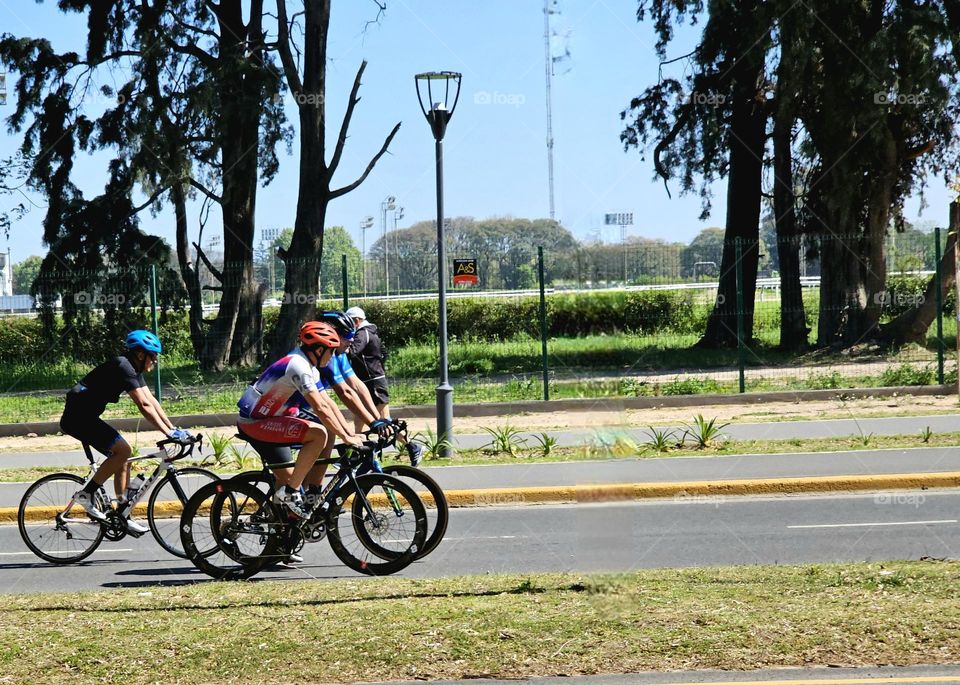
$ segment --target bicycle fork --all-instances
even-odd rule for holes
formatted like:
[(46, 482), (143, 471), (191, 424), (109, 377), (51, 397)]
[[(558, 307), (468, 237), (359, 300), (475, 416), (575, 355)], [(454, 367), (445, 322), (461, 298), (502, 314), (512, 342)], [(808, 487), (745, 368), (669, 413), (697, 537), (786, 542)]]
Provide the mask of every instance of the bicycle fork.
[[(393, 488), (387, 485), (384, 488), (386, 496), (394, 513), (398, 518), (403, 516), (404, 512), (402, 507)], [(384, 473), (378, 459), (373, 458), (371, 467), (357, 470), (357, 474), (351, 472), (349, 475), (358, 493), (361, 493), (356, 481), (356, 474), (363, 475), (371, 471), (380, 474)], [(373, 510), (366, 498), (367, 497), (363, 497), (363, 503), (369, 518), (374, 521), (374, 525), (378, 525)]]

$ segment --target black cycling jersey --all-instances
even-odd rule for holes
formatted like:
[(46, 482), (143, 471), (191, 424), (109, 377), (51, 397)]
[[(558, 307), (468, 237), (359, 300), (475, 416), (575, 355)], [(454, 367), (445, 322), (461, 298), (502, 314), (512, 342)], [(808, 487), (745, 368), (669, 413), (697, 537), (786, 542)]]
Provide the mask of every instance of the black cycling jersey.
[(87, 415), (99, 416), (105, 409), (107, 404), (118, 402), (121, 394), (147, 385), (141, 371), (137, 372), (128, 358), (124, 354), (109, 359), (92, 370), (75, 386), (67, 393), (67, 410), (71, 412), (79, 411)]

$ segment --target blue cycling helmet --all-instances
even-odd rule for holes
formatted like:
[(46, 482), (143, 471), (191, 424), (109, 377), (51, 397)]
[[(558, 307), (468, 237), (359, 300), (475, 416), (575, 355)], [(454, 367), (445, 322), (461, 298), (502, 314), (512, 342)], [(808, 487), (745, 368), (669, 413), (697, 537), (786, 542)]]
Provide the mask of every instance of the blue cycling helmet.
[(153, 333), (143, 329), (130, 332), (125, 339), (125, 347), (129, 352), (138, 348), (150, 353), (160, 354), (162, 351), (162, 346), (158, 337)]
[(347, 340), (352, 340), (355, 336), (356, 330), (356, 326), (352, 318), (351, 318), (341, 311), (334, 310), (325, 312), (321, 315), (320, 320), (332, 325), (342, 337), (346, 337)]

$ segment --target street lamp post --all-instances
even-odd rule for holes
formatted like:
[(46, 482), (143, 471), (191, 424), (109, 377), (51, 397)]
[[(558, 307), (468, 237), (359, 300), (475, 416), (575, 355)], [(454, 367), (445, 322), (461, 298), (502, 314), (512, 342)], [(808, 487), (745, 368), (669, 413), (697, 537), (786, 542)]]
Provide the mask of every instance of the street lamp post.
[(385, 295), (389, 297), (389, 273), (387, 227), (387, 212), (396, 209), (396, 196), (390, 195), (381, 202), (382, 225), (384, 258), (384, 277)]
[(374, 225), (375, 220), (373, 216), (366, 216), (360, 225), (362, 240), (361, 258), (362, 276), (362, 285), (365, 299), (367, 295), (366, 266), (366, 231)]
[[(462, 75), (456, 72), (446, 71), (416, 74), (415, 79), (419, 103), (435, 139), (437, 203), (438, 304), (439, 322), (439, 383), (436, 389), (437, 403), (437, 436), (441, 442), (440, 457), (449, 457), (452, 450), (453, 428), (453, 407), (452, 388), (448, 378), (446, 295), (446, 253), (444, 236), (442, 142), (448, 123), (453, 114), (459, 97)], [(438, 86), (437, 94), (433, 92), (434, 84)]]

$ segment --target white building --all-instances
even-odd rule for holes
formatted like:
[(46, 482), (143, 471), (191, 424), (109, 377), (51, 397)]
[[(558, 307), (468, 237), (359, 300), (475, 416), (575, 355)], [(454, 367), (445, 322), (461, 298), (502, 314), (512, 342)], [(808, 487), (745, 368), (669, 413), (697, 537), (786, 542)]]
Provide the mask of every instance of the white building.
[(9, 251), (5, 254), (0, 252), (0, 296), (11, 296), (13, 293), (13, 277), (11, 257)]

